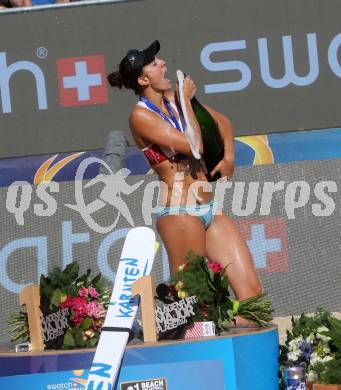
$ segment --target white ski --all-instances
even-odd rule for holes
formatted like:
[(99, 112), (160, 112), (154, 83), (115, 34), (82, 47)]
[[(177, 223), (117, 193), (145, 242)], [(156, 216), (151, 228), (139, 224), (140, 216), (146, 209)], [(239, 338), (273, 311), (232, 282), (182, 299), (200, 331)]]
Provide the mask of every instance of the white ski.
[(126, 237), (116, 275), (110, 302), (101, 334), (92, 365), (89, 374), (86, 390), (111, 390), (115, 384), (129, 335), (138, 307), (138, 297), (132, 298), (131, 293), (132, 284), (138, 279), (143, 276), (149, 275), (153, 264), (155, 248), (155, 234), (152, 229), (145, 227), (138, 227), (130, 230)]

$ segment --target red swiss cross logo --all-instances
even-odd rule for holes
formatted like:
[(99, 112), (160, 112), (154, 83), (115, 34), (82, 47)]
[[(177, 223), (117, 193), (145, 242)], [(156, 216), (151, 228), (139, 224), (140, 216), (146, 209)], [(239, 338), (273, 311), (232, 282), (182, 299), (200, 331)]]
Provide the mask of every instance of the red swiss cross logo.
[(263, 219), (238, 221), (237, 224), (243, 236), (247, 243), (252, 256), (256, 271), (269, 273), (274, 272), (288, 272), (287, 239), (285, 220), (283, 217), (269, 217)]
[(99, 104), (103, 104), (108, 102), (106, 82), (106, 75), (104, 57), (103, 55), (95, 55), (89, 56), (67, 58), (57, 59), (57, 67), (58, 83), (60, 95), (60, 103), (62, 107)]

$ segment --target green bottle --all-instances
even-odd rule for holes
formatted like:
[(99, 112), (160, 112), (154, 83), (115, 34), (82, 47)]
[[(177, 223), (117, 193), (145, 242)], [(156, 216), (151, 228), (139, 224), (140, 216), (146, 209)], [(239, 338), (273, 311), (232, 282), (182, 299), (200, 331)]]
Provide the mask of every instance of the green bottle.
[(224, 155), (224, 145), (217, 125), (215, 121), (211, 115), (205, 107), (194, 97), (193, 97), (191, 101), (192, 108), (195, 115), (200, 126), (203, 143), (203, 150), (204, 148), (203, 158), (208, 172), (207, 175), (208, 181), (215, 181), (221, 177), (219, 171), (213, 178), (209, 174), (218, 163), (223, 159)]

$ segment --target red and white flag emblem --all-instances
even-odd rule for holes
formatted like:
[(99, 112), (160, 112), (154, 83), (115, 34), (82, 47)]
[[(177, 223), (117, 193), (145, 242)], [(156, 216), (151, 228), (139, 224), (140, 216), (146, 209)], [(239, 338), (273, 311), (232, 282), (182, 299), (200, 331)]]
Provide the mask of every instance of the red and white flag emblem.
[(104, 57), (103, 55), (94, 55), (92, 56), (87, 56), (67, 58), (57, 59), (57, 67), (58, 83), (60, 95), (60, 103), (62, 107), (101, 104), (108, 103), (106, 80), (106, 75)]

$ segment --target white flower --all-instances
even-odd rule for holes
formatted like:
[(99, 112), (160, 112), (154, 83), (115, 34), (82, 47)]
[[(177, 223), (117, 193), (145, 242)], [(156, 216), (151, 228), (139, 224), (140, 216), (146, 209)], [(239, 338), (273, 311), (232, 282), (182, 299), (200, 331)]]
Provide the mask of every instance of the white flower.
[(322, 341), (327, 342), (331, 340), (331, 337), (329, 337), (318, 333), (317, 332), (316, 337)]
[(323, 351), (325, 354), (329, 354), (330, 352), (330, 348), (326, 345), (323, 346)]
[(290, 349), (289, 348), (289, 352), (298, 356), (301, 354), (301, 350), (300, 348), (295, 346), (294, 348)]
[(319, 355), (315, 352), (313, 352), (310, 357), (310, 365), (313, 365), (317, 363), (321, 363), (322, 362), (322, 358), (318, 356)]
[(322, 326), (317, 329), (317, 333), (324, 332), (330, 331), (329, 330), (327, 327), (323, 326)]
[(333, 360), (333, 357), (329, 355), (328, 355), (326, 356), (322, 359), (323, 364), (324, 363), (325, 363), (331, 360)]
[(300, 344), (302, 342), (303, 338), (304, 337), (300, 336), (299, 337), (290, 341), (288, 345), (289, 345), (289, 350), (297, 349), (298, 348), (299, 350)]
[(307, 342), (312, 343), (315, 341), (315, 337), (313, 333), (311, 333), (306, 339)]
[(306, 380), (308, 381), (315, 382), (318, 378), (318, 376), (316, 372), (312, 370), (307, 372)]
[(327, 332), (330, 330), (326, 327), (324, 326), (322, 326), (318, 328), (317, 331), (316, 337), (321, 340), (327, 342), (331, 340), (331, 337), (326, 336), (321, 334), (323, 332)]
[(289, 361), (295, 362), (299, 357), (299, 352), (298, 354), (293, 352), (289, 352), (287, 356)]

